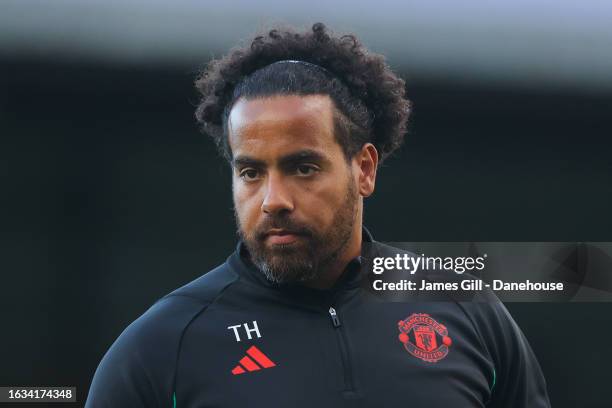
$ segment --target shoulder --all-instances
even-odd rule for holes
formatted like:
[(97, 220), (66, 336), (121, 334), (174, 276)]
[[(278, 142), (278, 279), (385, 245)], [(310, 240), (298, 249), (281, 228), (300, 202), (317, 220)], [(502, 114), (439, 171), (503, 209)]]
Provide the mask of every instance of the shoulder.
[[(221, 295), (234, 282), (238, 281), (238, 276), (225, 263), (161, 298), (122, 332), (106, 353), (96, 371), (88, 398), (89, 406), (116, 406), (129, 403), (135, 406), (162, 406), (167, 404), (173, 390), (175, 366), (183, 334), (191, 322)], [(101, 404), (109, 398), (114, 399)]]
[(161, 300), (175, 298), (189, 298), (196, 302), (206, 305), (211, 303), (234, 283), (238, 281), (239, 277), (238, 273), (231, 268), (227, 261), (207, 273), (166, 295)]
[(149, 309), (127, 327), (111, 348), (131, 347), (138, 353), (148, 353), (154, 355), (160, 354), (157, 347), (164, 345), (166, 350), (176, 349), (179, 340), (182, 333), (194, 317), (203, 311), (212, 303), (233, 283), (237, 281), (238, 275), (234, 272), (224, 263), (198, 278), (166, 295), (153, 304)]
[(164, 344), (175, 346), (182, 332), (194, 317), (205, 309), (212, 303), (231, 285), (238, 280), (238, 275), (234, 272), (225, 263), (166, 295), (153, 304), (149, 309), (125, 329), (118, 339), (116, 343), (138, 343), (142, 342), (151, 343), (152, 338), (157, 345)]

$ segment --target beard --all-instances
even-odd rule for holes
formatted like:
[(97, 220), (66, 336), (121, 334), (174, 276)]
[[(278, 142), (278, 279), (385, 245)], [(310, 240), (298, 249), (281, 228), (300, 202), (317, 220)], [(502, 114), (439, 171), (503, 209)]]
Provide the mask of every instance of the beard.
[[(264, 274), (269, 281), (280, 284), (302, 283), (316, 280), (333, 262), (337, 260), (349, 243), (356, 220), (358, 196), (353, 180), (349, 177), (346, 189), (344, 204), (338, 208), (329, 227), (324, 231), (319, 231), (305, 224), (292, 219), (290, 213), (284, 212), (269, 215), (250, 233), (244, 231), (238, 215), (235, 210), (236, 221), (238, 226), (238, 234), (244, 243), (250, 255), (250, 259)], [(290, 244), (281, 244), (266, 246), (267, 231), (273, 228), (283, 229), (299, 236), (297, 241)]]

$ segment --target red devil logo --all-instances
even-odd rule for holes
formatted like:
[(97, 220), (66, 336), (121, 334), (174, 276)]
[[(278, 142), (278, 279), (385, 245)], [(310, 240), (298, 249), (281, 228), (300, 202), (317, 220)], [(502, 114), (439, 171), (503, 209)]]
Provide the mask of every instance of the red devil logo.
[[(420, 314), (414, 313), (407, 318), (398, 322), (398, 327), (400, 332), (399, 339), (403, 344), (405, 349), (414, 356), (424, 361), (433, 363), (442, 359), (448, 355), (449, 349), (452, 343), (451, 339), (448, 335), (448, 331), (446, 327), (435, 320), (427, 314)], [(441, 344), (438, 342), (440, 338)]]

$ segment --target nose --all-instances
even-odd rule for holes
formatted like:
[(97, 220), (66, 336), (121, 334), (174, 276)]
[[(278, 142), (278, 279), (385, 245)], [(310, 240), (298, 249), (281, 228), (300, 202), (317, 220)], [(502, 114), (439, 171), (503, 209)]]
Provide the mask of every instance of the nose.
[(263, 212), (270, 215), (278, 214), (284, 212), (291, 212), (294, 208), (293, 201), (287, 187), (284, 182), (282, 177), (279, 175), (271, 172), (267, 179), (265, 196), (261, 207)]

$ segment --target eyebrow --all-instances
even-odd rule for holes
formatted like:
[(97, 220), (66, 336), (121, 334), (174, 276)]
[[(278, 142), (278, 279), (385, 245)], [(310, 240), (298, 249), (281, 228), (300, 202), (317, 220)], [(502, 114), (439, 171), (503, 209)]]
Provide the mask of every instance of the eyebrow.
[[(322, 163), (326, 163), (329, 161), (324, 155), (317, 151), (309, 149), (305, 149), (281, 157), (278, 161), (281, 167), (285, 167), (308, 161)], [(232, 162), (233, 167), (244, 167), (248, 166), (255, 167), (265, 167), (265, 162), (246, 155), (241, 155), (234, 158)]]
[(316, 151), (308, 149), (306, 149), (281, 157), (279, 160), (279, 165), (283, 167), (292, 165), (308, 161), (313, 162), (319, 163), (323, 163), (328, 162), (324, 155)]
[(264, 167), (265, 163), (264, 161), (253, 158), (249, 156), (242, 155), (236, 157), (232, 159), (232, 165), (234, 168), (239, 167)]

